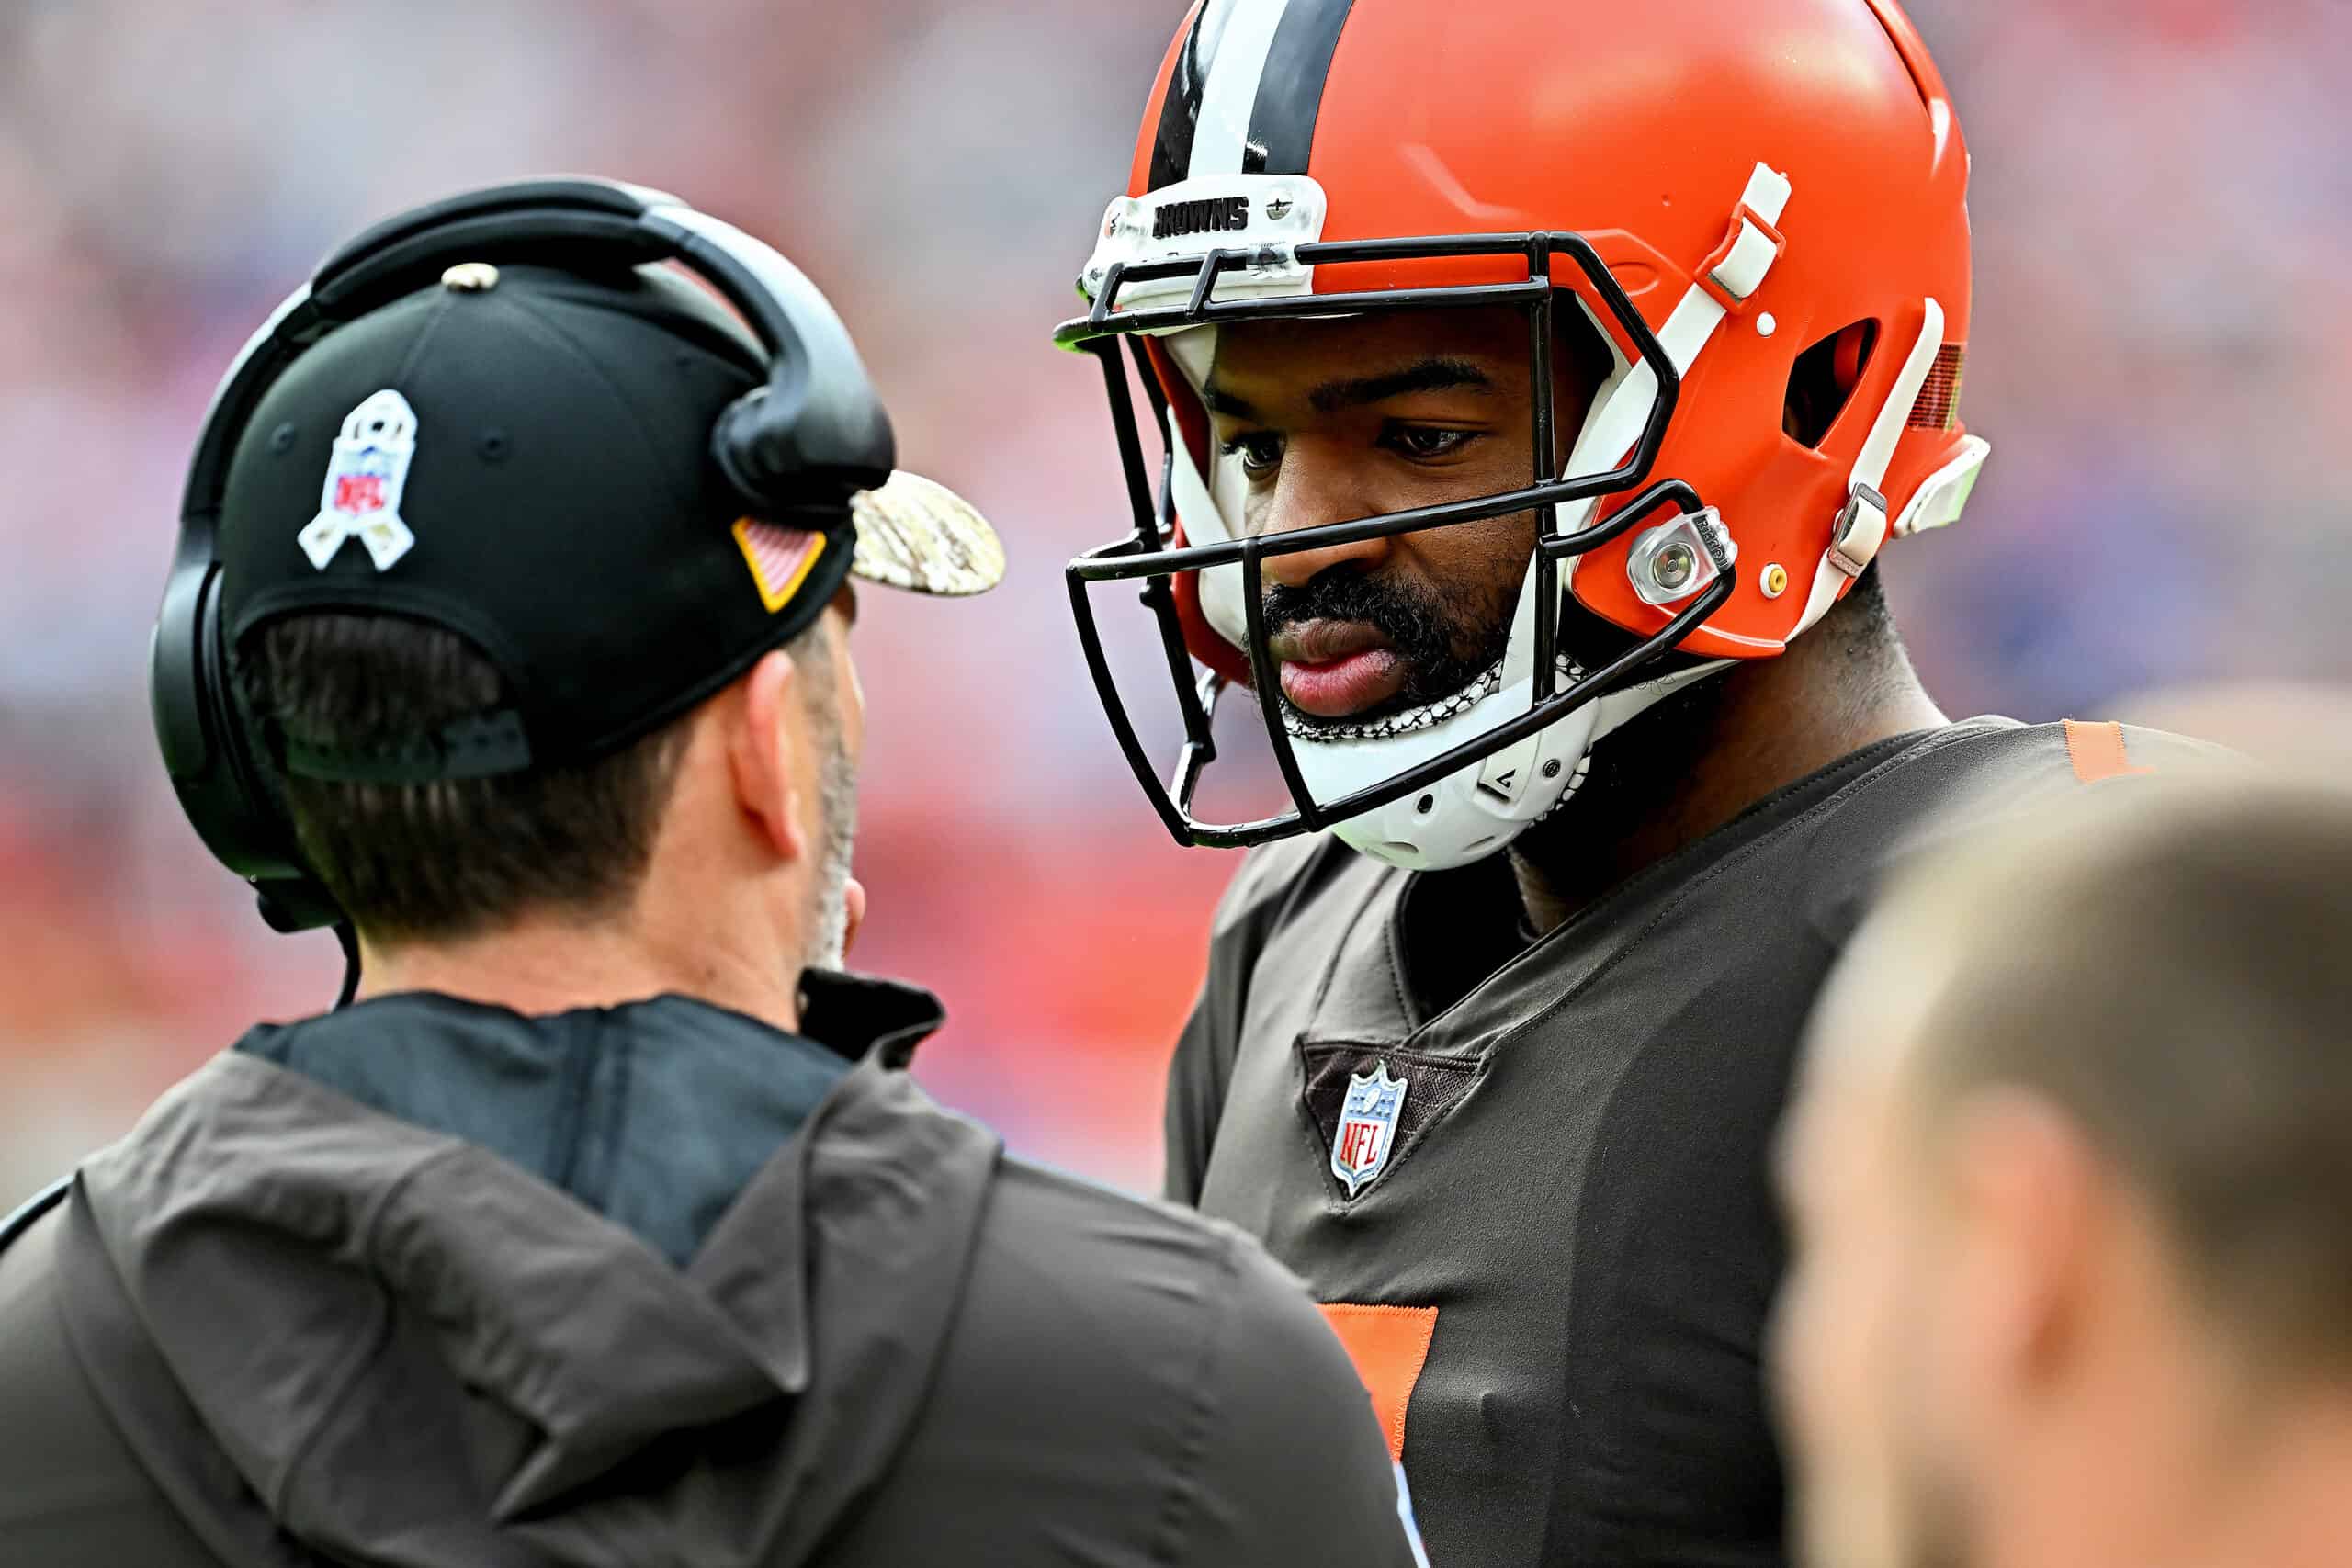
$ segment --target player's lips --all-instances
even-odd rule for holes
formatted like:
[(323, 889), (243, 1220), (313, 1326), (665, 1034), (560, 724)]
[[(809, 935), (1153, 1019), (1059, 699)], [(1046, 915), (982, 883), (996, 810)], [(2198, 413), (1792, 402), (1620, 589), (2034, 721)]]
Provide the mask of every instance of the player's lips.
[(1344, 717), (1388, 700), (1403, 689), (1408, 672), (1405, 661), (1384, 633), (1369, 623), (1317, 620), (1292, 624), (1269, 639), (1269, 650), (1280, 663), (1280, 682), (1285, 697), (1304, 713), (1321, 717)]

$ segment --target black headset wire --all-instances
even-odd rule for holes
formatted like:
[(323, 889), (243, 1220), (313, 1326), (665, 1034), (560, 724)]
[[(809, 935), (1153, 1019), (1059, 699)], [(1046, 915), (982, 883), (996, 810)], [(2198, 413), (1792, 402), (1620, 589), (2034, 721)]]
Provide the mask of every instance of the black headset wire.
[(339, 1010), (353, 1004), (360, 982), (362, 967), (360, 949), (355, 925), (348, 919), (335, 922), (333, 928), (345, 959), (344, 978), (334, 1006)]

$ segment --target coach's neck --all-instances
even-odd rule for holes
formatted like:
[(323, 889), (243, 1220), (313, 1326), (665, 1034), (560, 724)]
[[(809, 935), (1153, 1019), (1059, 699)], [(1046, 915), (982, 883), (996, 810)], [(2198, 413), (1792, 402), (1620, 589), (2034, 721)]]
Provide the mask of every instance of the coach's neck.
[[(387, 942), (362, 929), (362, 998), (426, 990), (534, 1015), (616, 1006), (665, 994), (684, 995), (744, 1013), (787, 1032), (798, 1029), (800, 978), (817, 913), (811, 902), (817, 869), (807, 855), (780, 855), (775, 834), (748, 807), (741, 770), (727, 765), (722, 725), (699, 728), (687, 751), (641, 881), (618, 908), (592, 911), (541, 906), (488, 930), (447, 941)], [(763, 810), (801, 817), (818, 807), (812, 792), (786, 793), (780, 789)], [(851, 928), (864, 916), (864, 889), (850, 884)]]
[(666, 994), (687, 996), (752, 1016), (782, 1032), (798, 1028), (798, 964), (778, 947), (692, 922), (667, 921), (641, 910), (610, 922), (583, 927), (558, 915), (531, 916), (496, 931), (451, 942), (381, 944), (362, 934), (362, 998), (408, 992), (431, 992), (535, 1015), (614, 1007)]

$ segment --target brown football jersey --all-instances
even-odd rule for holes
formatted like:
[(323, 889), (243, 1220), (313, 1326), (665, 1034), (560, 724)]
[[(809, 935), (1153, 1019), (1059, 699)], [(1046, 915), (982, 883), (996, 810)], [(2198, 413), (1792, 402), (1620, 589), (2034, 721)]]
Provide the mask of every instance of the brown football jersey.
[(1781, 1477), (1759, 1375), (1760, 1340), (1784, 1251), (1767, 1175), (1768, 1152), (1807, 1010), (1880, 872), (1909, 847), (2086, 787), (2096, 788), (2209, 749), (2153, 731), (1978, 719), (1872, 745), (1755, 805), (1729, 824), (1639, 874), (1540, 940), (1529, 941), (1506, 859), (1433, 874), (1396, 871), (1327, 839), (1287, 841), (1250, 857), (1219, 908), (1205, 988), (1172, 1062), (1168, 1122), (1168, 1194), (1245, 1227), (1306, 1280), (1356, 1358), (1411, 1481), (1432, 1561), (1457, 1568), (1544, 1564), (1730, 1568), (1783, 1563)]

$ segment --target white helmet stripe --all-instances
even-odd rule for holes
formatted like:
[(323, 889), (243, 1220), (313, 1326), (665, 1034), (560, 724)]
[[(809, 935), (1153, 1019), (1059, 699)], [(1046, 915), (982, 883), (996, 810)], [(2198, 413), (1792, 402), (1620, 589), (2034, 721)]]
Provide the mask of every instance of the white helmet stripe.
[(1199, 39), (1203, 55), (1211, 61), (1204, 87), (1187, 173), (1189, 178), (1242, 174), (1251, 119), (1269, 53), (1290, 0), (1209, 0), (1199, 21)]

